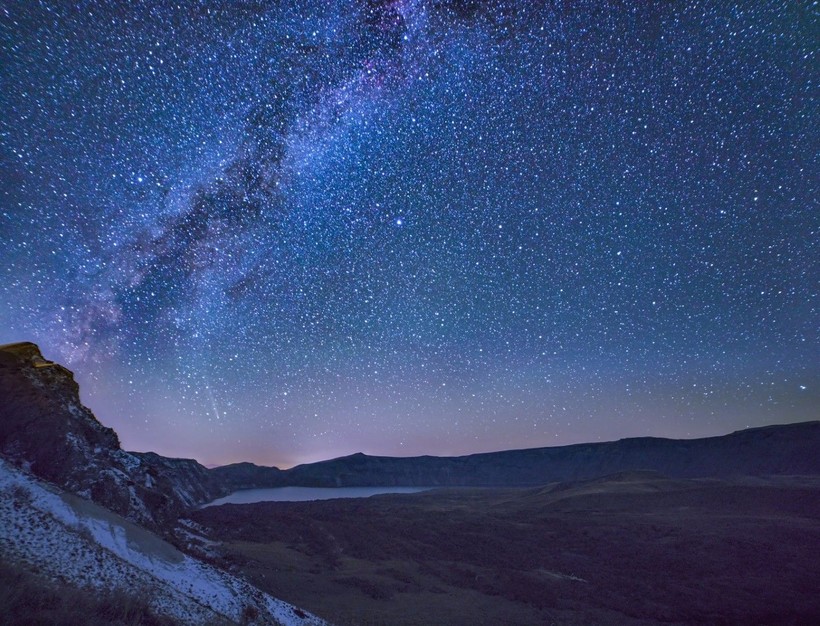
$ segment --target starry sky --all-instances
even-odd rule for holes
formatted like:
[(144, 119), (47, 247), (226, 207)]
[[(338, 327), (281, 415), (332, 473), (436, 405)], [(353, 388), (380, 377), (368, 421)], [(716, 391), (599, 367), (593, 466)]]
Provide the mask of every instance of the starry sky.
[(812, 2), (555, 2), (456, 0), (348, 0), (133, 2), (10, 0), (0, 10), (0, 341), (30, 340), (76, 373), (84, 403), (131, 448), (218, 464), (244, 460), (283, 467), (360, 451), (384, 455), (455, 454), (641, 436), (695, 437), (820, 417), (818, 326), (818, 51), (820, 12)]

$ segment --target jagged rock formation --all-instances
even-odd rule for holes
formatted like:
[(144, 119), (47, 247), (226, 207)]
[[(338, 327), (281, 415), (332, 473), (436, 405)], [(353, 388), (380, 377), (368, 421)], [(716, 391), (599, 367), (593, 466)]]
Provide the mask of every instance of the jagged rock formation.
[(224, 494), (224, 489), (209, 476), (207, 469), (192, 460), (163, 458), (155, 454), (130, 453), (122, 450), (116, 433), (99, 422), (90, 410), (80, 403), (78, 386), (69, 370), (44, 359), (38, 347), (31, 342), (0, 346), (0, 454), (14, 464), (30, 471), (37, 476), (94, 501), (131, 520), (156, 530), (168, 531), (183, 510)]
[(204, 502), (208, 501), (215, 494), (229, 492), (229, 487), (220, 483), (218, 479), (205, 467), (192, 459), (168, 458), (152, 452), (130, 452), (129, 454), (141, 460), (144, 466), (151, 469), (154, 474), (166, 478), (174, 495), (184, 508), (193, 508)]

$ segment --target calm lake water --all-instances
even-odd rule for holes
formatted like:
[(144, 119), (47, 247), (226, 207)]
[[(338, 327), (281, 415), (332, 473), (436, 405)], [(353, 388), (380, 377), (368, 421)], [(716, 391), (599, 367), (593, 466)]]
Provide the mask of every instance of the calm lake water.
[(226, 504), (243, 504), (267, 501), (275, 501), (286, 502), (322, 500), (340, 498), (362, 498), (380, 494), (400, 493), (402, 494), (415, 493), (431, 489), (434, 487), (357, 487), (333, 488), (284, 487), (279, 488), (272, 488), (240, 490), (205, 505), (204, 507)]

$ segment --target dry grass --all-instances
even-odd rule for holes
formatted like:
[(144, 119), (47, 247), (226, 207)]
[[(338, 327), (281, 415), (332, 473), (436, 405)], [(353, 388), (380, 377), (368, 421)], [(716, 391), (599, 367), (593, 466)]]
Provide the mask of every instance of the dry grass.
[(174, 626), (174, 620), (157, 615), (150, 608), (147, 598), (122, 590), (112, 590), (105, 593), (93, 592), (46, 580), (19, 565), (0, 561), (0, 624), (8, 626), (18, 625), (35, 626)]
[(536, 489), (481, 489), (447, 490), (422, 494), (304, 503), (269, 503), (208, 508), (198, 512), (196, 518), (224, 541), (224, 557), (267, 591), (340, 624), (532, 624), (614, 623), (791, 624), (820, 623), (820, 601), (815, 584), (820, 578), (820, 481), (781, 479), (757, 484), (720, 481), (675, 481), (640, 475), (571, 485), (553, 485)]

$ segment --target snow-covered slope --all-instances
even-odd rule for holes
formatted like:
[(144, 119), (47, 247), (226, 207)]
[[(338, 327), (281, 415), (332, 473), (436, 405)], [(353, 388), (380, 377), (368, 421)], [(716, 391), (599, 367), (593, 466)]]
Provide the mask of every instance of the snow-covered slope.
[(0, 551), (5, 559), (27, 562), (46, 576), (83, 587), (108, 590), (119, 588), (144, 595), (158, 613), (169, 616), (183, 624), (203, 624), (225, 619), (233, 623), (254, 624), (280, 624), (290, 626), (317, 626), (326, 622), (293, 606), (269, 596), (242, 580), (184, 554), (151, 532), (96, 504), (44, 482), (0, 459)]

